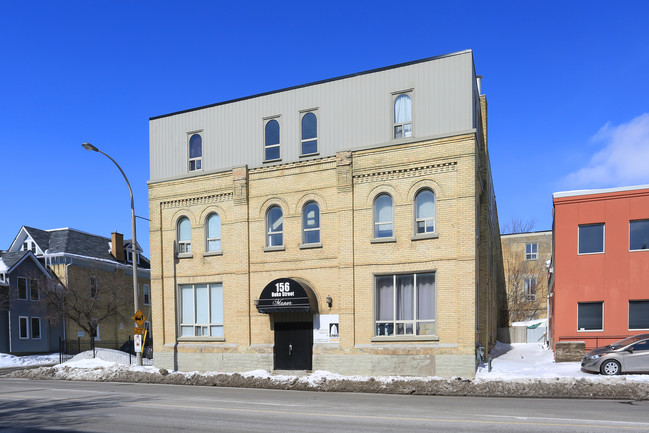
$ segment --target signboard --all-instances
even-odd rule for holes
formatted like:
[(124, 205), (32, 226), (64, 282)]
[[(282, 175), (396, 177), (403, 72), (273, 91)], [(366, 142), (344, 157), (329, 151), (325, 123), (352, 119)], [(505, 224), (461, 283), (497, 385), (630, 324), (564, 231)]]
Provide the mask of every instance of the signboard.
[(314, 315), (314, 336), (313, 343), (339, 343), (339, 315), (335, 314), (331, 314), (327, 315)]
[(285, 312), (307, 312), (311, 310), (310, 289), (297, 281), (287, 278), (281, 278), (272, 281), (264, 288), (258, 300), (257, 308), (260, 313)]
[(146, 332), (146, 328), (142, 327), (135, 327), (134, 330), (134, 335), (144, 335)]
[(138, 308), (138, 310), (132, 318), (134, 321), (138, 326), (138, 327), (142, 327), (145, 321), (146, 321), (146, 317)]
[(141, 353), (142, 351), (142, 335), (137, 334), (135, 335), (134, 336), (134, 349), (136, 353)]

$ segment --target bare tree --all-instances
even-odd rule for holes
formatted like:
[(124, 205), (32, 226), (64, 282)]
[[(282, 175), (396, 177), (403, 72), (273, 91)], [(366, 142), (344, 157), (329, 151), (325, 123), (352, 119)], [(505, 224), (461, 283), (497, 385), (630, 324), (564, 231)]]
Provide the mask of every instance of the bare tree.
[(128, 291), (118, 279), (114, 278), (112, 283), (107, 283), (106, 272), (101, 272), (96, 267), (87, 268), (87, 273), (83, 273), (70, 280), (64, 285), (54, 279), (43, 289), (43, 294), (47, 300), (50, 313), (55, 316), (70, 320), (75, 323), (91, 337), (95, 337), (97, 328), (101, 322), (113, 317), (123, 317), (122, 312), (129, 303)]
[[(510, 322), (526, 321), (532, 318), (543, 317), (546, 312), (545, 292), (547, 285), (547, 276), (544, 259), (540, 254), (540, 250), (528, 252), (535, 255), (534, 259), (526, 257), (528, 253), (525, 249), (525, 244), (515, 239), (502, 239), (503, 266), (505, 274), (506, 296), (504, 308)], [(534, 227), (534, 219), (525, 222), (518, 219), (512, 219), (510, 223), (505, 224), (503, 232), (509, 234), (521, 234), (531, 232)]]

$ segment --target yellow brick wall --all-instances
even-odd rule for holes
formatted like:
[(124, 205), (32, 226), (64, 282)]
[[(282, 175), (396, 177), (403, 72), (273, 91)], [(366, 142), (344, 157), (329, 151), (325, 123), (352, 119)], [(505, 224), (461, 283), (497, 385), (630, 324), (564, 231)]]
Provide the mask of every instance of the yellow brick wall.
[[(234, 352), (243, 354), (268, 353), (273, 343), (272, 316), (258, 313), (253, 303), (268, 282), (280, 277), (299, 278), (307, 281), (317, 296), (319, 313), (340, 316), (340, 345), (314, 348), (314, 353), (329, 355), (385, 355), (422, 354), (463, 356), (470, 361), (475, 354), (476, 332), (476, 290), (490, 274), (477, 272), (476, 235), (481, 207), (477, 205), (476, 141), (474, 133), (459, 136), (350, 152), (340, 152), (338, 156), (251, 169), (243, 167), (220, 173), (203, 174), (149, 185), (150, 208), (154, 349), (157, 359), (171, 359), (173, 352), (190, 354)], [(437, 339), (377, 341), (374, 337), (374, 274), (432, 271), (436, 272), (437, 320)], [(182, 341), (177, 338), (176, 309), (178, 305), (178, 284), (223, 282), (225, 340), (213, 339)], [(436, 196), (436, 237), (413, 240), (413, 204), (415, 195), (423, 186), (432, 189)], [(394, 242), (373, 242), (373, 199), (381, 192), (390, 193), (394, 203)], [(311, 199), (320, 205), (321, 248), (301, 248), (301, 208)], [(265, 251), (265, 212), (271, 204), (281, 206), (284, 216), (284, 248), (279, 251)], [(222, 225), (222, 255), (205, 256), (205, 218), (212, 212), (219, 213)], [(182, 216), (189, 217), (192, 228), (192, 256), (180, 258), (173, 255), (177, 221)], [(334, 300), (330, 310), (325, 302), (327, 295)]]

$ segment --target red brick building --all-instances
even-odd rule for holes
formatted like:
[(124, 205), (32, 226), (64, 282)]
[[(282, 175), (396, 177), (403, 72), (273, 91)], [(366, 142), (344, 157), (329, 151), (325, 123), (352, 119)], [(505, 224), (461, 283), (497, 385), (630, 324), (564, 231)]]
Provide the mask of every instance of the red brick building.
[(649, 185), (596, 190), (561, 192), (553, 194), (554, 222), (553, 273), (550, 290), (550, 323), (552, 344), (561, 341), (585, 341), (587, 349), (601, 346), (631, 335), (649, 332)]

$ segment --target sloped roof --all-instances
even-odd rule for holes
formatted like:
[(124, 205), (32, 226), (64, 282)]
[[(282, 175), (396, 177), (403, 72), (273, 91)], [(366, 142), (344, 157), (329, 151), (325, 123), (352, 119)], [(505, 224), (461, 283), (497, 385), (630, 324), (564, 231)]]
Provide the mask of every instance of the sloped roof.
[(41, 271), (50, 278), (49, 274), (40, 262), (36, 257), (31, 251), (17, 251), (13, 252), (7, 251), (0, 251), (0, 270), (4, 273), (8, 273), (12, 272), (14, 267), (21, 263), (23, 260), (29, 258), (25, 256), (31, 256), (31, 258)]
[[(42, 230), (24, 226), (26, 231), (38, 245), (41, 250), (45, 251), (49, 254), (66, 253), (120, 263), (110, 254), (110, 245), (111, 239), (106, 237), (96, 235), (69, 228), (56, 229), (50, 230)], [(140, 254), (140, 262), (139, 266), (146, 269), (150, 268), (150, 261), (145, 257)], [(128, 240), (130, 246), (131, 241)], [(124, 241), (125, 246), (127, 241)]]

